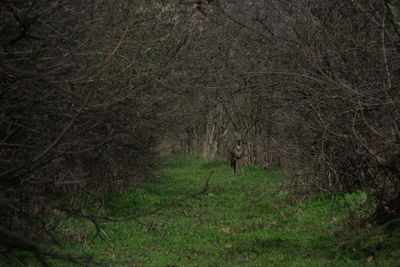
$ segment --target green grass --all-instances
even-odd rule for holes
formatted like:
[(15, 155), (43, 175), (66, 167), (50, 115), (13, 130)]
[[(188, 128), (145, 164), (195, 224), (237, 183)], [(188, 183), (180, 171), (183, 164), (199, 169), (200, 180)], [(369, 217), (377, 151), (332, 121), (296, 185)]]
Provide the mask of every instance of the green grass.
[[(89, 220), (75, 219), (60, 221), (54, 232), (63, 237), (64, 247), (55, 250), (59, 252), (83, 255), (92, 254), (95, 261), (107, 261), (106, 265), (121, 266), (273, 266), (395, 266), (400, 257), (400, 248), (385, 247), (379, 252), (383, 240), (373, 240), (369, 249), (363, 249), (370, 236), (363, 237), (356, 243), (356, 238), (342, 239), (338, 240), (337, 234), (348, 213), (349, 204), (353, 210), (365, 200), (365, 194), (359, 193), (340, 197), (321, 196), (295, 204), (288, 204), (288, 194), (282, 187), (283, 177), (279, 170), (267, 170), (257, 167), (246, 167), (240, 176), (232, 177), (230, 170), (225, 162), (201, 160), (191, 156), (179, 155), (172, 155), (165, 158), (157, 179), (148, 182), (128, 193), (109, 195), (101, 204), (84, 210), (88, 214), (106, 215), (119, 220), (102, 224), (102, 235), (98, 234), (93, 224)], [(203, 194), (199, 194), (208, 178), (209, 189)], [(57, 266), (70, 266), (65, 262), (51, 262)], [(84, 201), (85, 205), (96, 203), (89, 198)], [(392, 236), (391, 244), (400, 238)], [(346, 243), (339, 243), (346, 239)]]

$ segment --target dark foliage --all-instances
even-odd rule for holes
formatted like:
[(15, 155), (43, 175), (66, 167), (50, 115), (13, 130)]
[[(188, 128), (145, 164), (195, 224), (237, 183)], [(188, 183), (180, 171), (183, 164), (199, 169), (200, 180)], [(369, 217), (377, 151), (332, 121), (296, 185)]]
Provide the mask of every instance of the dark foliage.
[(0, 216), (1, 220), (0, 242), (1, 250), (19, 249), (32, 251), (42, 260), (42, 256), (52, 257), (31, 242), (48, 239), (49, 218), (72, 213), (64, 201), (83, 192), (96, 195), (106, 192), (119, 191), (144, 178), (157, 162), (156, 148), (161, 130), (151, 93), (135, 88), (137, 82), (142, 87), (152, 86), (147, 81), (137, 81), (130, 77), (121, 80), (120, 71), (127, 66), (121, 63), (121, 54), (132, 52), (123, 44), (129, 38), (134, 38), (130, 32), (138, 17), (133, 15), (130, 1), (122, 1), (116, 4), (105, 1), (59, 1), (39, 0), (35, 1), (3, 1), (0, 5), (0, 82), (1, 86), (0, 99)]

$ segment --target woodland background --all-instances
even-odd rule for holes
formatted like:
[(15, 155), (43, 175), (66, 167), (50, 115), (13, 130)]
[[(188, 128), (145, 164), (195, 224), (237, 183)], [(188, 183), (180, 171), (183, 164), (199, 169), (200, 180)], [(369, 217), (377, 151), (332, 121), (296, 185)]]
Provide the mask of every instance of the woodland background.
[(159, 155), (173, 145), (185, 153), (200, 155), (205, 158), (226, 158), (226, 145), (235, 132), (240, 132), (245, 142), (245, 163), (267, 167), (278, 166), (292, 171), (290, 177), (292, 192), (304, 194), (350, 192), (364, 190), (373, 194), (376, 210), (369, 223), (390, 224), (399, 220), (400, 208), (400, 5), (395, 1), (372, 0), (368, 1), (265, 0), (165, 1), (142, 0), (94, 1), (7, 0), (0, 3), (0, 219), (1, 251), (16, 248), (39, 251), (32, 242), (39, 236), (50, 235), (51, 217), (62, 213), (71, 216), (86, 216), (79, 211), (69, 208), (68, 203), (73, 197), (88, 193), (98, 195), (124, 190), (145, 179), (158, 164)]

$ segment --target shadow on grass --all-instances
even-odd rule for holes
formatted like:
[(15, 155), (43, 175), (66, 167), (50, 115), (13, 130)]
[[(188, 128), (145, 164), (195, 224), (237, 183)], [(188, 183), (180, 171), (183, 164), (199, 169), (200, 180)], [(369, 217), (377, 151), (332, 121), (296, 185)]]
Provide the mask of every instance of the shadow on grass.
[(192, 155), (188, 155), (176, 153), (173, 154), (171, 154), (166, 157), (163, 158), (162, 163), (162, 167), (175, 168), (184, 168), (191, 165), (199, 159), (197, 157)]
[(206, 169), (217, 168), (223, 166), (228, 166), (226, 162), (222, 161), (208, 161), (210, 162), (206, 162), (201, 165), (201, 169)]
[(255, 254), (257, 255), (269, 253), (278, 250), (282, 250), (289, 254), (294, 254), (299, 252), (303, 250), (303, 248), (291, 240), (287, 239), (279, 238), (273, 237), (275, 238), (268, 238), (262, 239), (258, 238), (254, 240), (248, 240), (244, 241), (244, 240), (237, 242), (233, 247), (233, 253), (246, 254)]

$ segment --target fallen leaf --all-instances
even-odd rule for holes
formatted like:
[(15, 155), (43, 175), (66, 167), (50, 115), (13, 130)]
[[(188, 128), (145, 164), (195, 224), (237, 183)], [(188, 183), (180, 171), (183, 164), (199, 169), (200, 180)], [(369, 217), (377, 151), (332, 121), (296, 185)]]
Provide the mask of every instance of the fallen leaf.
[(230, 228), (222, 228), (221, 231), (225, 233), (231, 233), (232, 231), (232, 229)]

